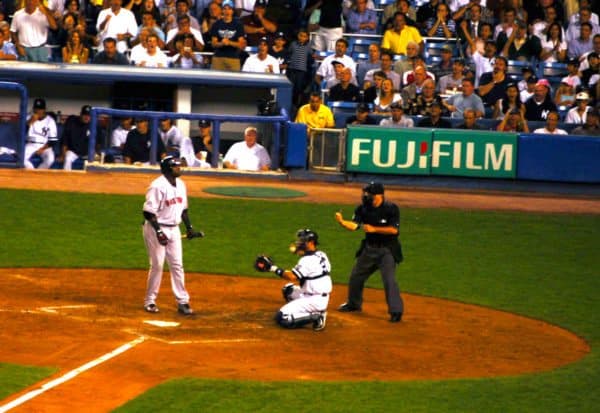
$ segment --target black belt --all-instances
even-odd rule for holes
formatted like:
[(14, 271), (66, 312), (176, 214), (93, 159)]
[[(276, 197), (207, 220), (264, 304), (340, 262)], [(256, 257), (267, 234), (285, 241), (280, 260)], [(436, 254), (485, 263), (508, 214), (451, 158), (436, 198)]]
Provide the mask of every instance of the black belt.
[(171, 224), (159, 223), (160, 226), (169, 227), (175, 227), (178, 225), (176, 224)]
[(385, 248), (389, 246), (391, 244), (388, 242), (371, 242), (367, 241), (366, 245), (369, 247), (376, 248)]

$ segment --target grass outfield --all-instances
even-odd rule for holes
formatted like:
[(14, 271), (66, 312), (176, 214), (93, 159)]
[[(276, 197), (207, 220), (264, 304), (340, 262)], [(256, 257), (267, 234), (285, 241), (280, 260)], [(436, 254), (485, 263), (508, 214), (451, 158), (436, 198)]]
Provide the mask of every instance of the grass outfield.
[[(167, 382), (122, 407), (119, 411), (188, 411), (255, 412), (304, 411), (511, 412), (596, 412), (599, 404), (600, 360), (597, 348), (600, 338), (600, 290), (598, 242), (600, 215), (532, 214), (527, 213), (403, 208), (401, 231), (406, 260), (397, 271), (401, 287), (405, 291), (479, 304), (542, 319), (568, 329), (585, 338), (592, 346), (592, 353), (581, 361), (551, 372), (492, 379), (402, 382), (326, 383), (305, 382), (271, 383), (184, 378)], [(0, 261), (4, 267), (61, 267), (146, 268), (147, 260), (141, 235), (143, 197), (26, 191), (0, 190), (0, 201), (3, 207), (3, 238)], [(320, 234), (321, 246), (332, 260), (334, 282), (345, 284), (361, 234), (344, 231), (335, 223), (333, 216), (339, 205), (223, 199), (191, 199), (190, 215), (195, 226), (207, 234), (201, 245), (185, 245), (184, 258), (187, 271), (257, 276), (251, 266), (256, 253), (265, 252), (273, 256), (277, 264), (290, 267), (297, 260), (286, 250), (298, 228), (309, 226)], [(380, 277), (372, 276), (367, 285), (381, 289)], [(4, 367), (0, 369), (0, 389), (7, 379)], [(352, 215), (352, 207), (342, 206), (344, 216)]]

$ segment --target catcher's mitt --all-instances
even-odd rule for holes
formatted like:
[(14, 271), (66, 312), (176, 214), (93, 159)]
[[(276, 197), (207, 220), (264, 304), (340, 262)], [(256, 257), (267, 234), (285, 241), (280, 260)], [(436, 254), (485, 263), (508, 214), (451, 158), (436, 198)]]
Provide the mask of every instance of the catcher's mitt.
[(254, 263), (254, 267), (257, 271), (262, 272), (266, 272), (270, 271), (271, 267), (273, 266), (273, 262), (271, 258), (267, 256), (263, 255), (258, 255)]

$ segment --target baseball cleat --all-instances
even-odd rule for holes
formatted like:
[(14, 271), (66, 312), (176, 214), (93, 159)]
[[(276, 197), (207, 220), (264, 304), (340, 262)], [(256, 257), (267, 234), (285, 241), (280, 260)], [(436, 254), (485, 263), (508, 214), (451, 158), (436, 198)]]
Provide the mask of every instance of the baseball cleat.
[(403, 313), (399, 312), (394, 312), (390, 314), (390, 319), (389, 321), (394, 323), (399, 322), (402, 320)]
[(152, 303), (144, 306), (144, 310), (147, 312), (152, 313), (157, 313), (159, 312), (159, 308), (153, 303)]
[(183, 304), (178, 304), (178, 313), (188, 316), (189, 315), (193, 315), (194, 313), (189, 304), (187, 303)]
[(313, 330), (316, 331), (320, 331), (324, 329), (326, 325), (327, 312), (323, 312), (313, 323)]
[(361, 308), (350, 304), (347, 302), (345, 303), (343, 303), (339, 308), (338, 306), (338, 311), (343, 312), (360, 312), (361, 310)]

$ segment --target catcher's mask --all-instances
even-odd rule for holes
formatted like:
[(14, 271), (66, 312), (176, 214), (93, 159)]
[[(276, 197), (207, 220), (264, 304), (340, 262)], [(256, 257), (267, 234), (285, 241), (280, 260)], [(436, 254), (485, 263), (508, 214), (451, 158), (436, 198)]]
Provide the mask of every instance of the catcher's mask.
[(307, 250), (307, 243), (311, 241), (314, 242), (315, 247), (318, 243), (318, 237), (317, 233), (307, 228), (298, 230), (296, 235), (297, 239), (296, 239), (295, 243), (290, 245), (290, 251), (295, 254), (297, 251), (301, 251), (306, 252)]
[(367, 207), (372, 207), (373, 205), (374, 195), (384, 195), (384, 187), (382, 183), (371, 182), (363, 188), (362, 204)]
[(173, 168), (177, 166), (181, 166), (181, 164), (180, 160), (172, 156), (166, 156), (166, 157), (162, 159), (160, 164), (161, 168), (161, 172), (166, 175), (168, 174), (174, 176), (178, 176), (181, 174), (180, 173), (176, 175), (176, 174), (173, 173)]

